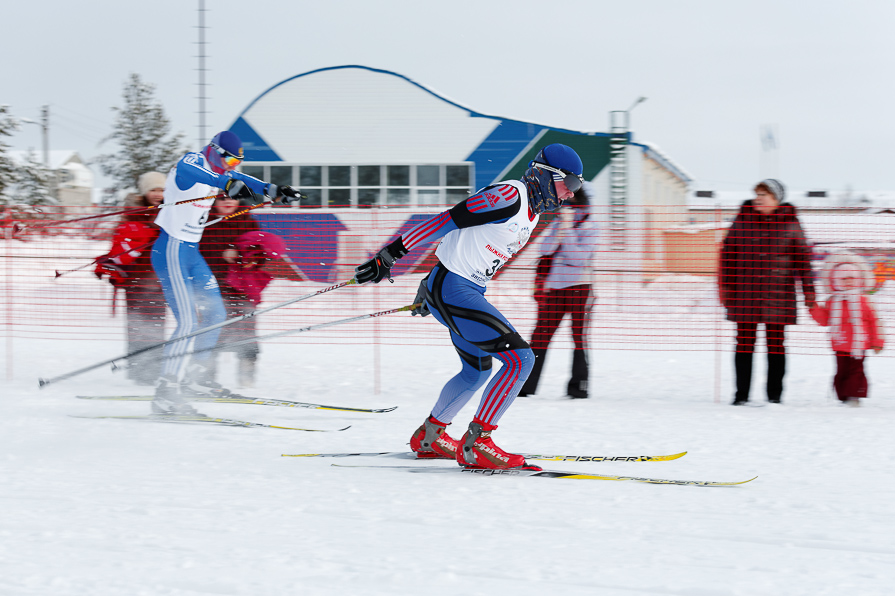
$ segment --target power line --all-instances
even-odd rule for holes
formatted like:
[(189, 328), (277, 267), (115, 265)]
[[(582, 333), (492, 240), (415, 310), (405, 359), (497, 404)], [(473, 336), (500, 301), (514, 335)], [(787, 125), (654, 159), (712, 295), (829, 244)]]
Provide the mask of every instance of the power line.
[(52, 104), (53, 110), (61, 110), (64, 112), (68, 112), (80, 118), (91, 120), (106, 127), (112, 126), (110, 120), (105, 120), (79, 112), (68, 107), (56, 104)]

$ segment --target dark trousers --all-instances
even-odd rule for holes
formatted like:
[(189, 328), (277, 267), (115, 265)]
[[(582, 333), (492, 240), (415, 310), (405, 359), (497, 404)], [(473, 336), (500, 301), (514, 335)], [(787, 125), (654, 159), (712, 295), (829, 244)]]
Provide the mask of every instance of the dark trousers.
[(836, 351), (837, 370), (833, 382), (838, 397), (842, 402), (850, 398), (862, 398), (867, 397), (868, 383), (864, 370), (864, 357), (854, 357), (848, 353)]
[[(768, 402), (779, 403), (781, 399), (786, 366), (784, 324), (765, 324), (768, 365), (767, 380), (767, 390)], [(757, 334), (758, 323), (737, 323), (737, 350), (735, 356), (736, 389), (735, 402), (741, 403), (748, 400), (751, 384), (753, 358)]]
[[(213, 379), (217, 379), (219, 355), (224, 352), (235, 352), (239, 361), (251, 363), (252, 366), (257, 361), (260, 350), (259, 344), (255, 341), (247, 341), (255, 339), (256, 333), (256, 317), (249, 318), (223, 328), (219, 337), (216, 348), (208, 362), (208, 368)], [(252, 312), (256, 306), (244, 295), (239, 293), (226, 285), (221, 285), (221, 292), (228, 319), (239, 317)], [(227, 345), (236, 342), (247, 342), (234, 346)]]
[(536, 392), (549, 344), (566, 314), (570, 314), (572, 335), (575, 348), (573, 355), (572, 375), (568, 385), (568, 396), (586, 398), (589, 373), (587, 355), (587, 335), (588, 301), (590, 294), (590, 286), (586, 284), (548, 291), (544, 299), (540, 300), (538, 306), (538, 318), (531, 342), (531, 346), (535, 356), (535, 364), (519, 395), (530, 395)]

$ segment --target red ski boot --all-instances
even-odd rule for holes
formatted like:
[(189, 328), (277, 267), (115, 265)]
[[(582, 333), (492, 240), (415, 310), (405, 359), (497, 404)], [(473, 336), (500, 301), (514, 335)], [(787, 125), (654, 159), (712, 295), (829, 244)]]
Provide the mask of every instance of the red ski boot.
[(467, 431), (459, 442), (457, 460), (460, 465), (469, 468), (496, 469), (507, 468), (516, 468), (526, 466), (526, 461), (522, 455), (508, 453), (496, 446), (491, 438), (491, 432), (498, 427), (474, 419), (470, 424)]
[(446, 433), (446, 424), (439, 421), (430, 415), (411, 437), (410, 444), (411, 450), (416, 453), (417, 458), (432, 458), (457, 459), (458, 442)]

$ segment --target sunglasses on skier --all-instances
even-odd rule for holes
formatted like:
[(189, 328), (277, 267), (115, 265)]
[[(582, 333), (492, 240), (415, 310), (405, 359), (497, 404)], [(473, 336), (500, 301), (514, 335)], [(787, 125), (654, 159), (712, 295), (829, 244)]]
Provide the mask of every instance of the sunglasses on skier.
[(234, 168), (240, 164), (243, 160), (242, 155), (236, 155), (224, 149), (218, 145), (211, 143), (210, 145), (219, 155), (223, 164), (230, 168)]
[(539, 162), (534, 162), (534, 166), (548, 171), (554, 174), (553, 178), (556, 181), (563, 181), (570, 192), (577, 192), (581, 187), (584, 181), (583, 177), (575, 174), (566, 170), (555, 168)]

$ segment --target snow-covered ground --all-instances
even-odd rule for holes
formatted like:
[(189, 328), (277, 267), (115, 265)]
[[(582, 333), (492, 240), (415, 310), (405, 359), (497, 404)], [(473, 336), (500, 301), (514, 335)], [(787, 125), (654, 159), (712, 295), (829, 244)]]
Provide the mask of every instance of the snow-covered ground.
[[(643, 463), (548, 463), (547, 469), (699, 480), (757, 480), (738, 487), (706, 488), (621, 482), (426, 474), (332, 467), (333, 460), (281, 457), (295, 453), (400, 451), (429, 412), (443, 383), (459, 369), (457, 357), (435, 323), (403, 314), (352, 324), (361, 338), (379, 337), (363, 326), (382, 325), (379, 347), (351, 341), (352, 326), (339, 326), (336, 342), (309, 333), (263, 347), (254, 395), (358, 407), (399, 406), (385, 415), (243, 405), (201, 404), (206, 414), (287, 426), (349, 430), (322, 433), (76, 418), (147, 413), (149, 404), (77, 400), (75, 395), (146, 393), (106, 366), (38, 390), (38, 377), (55, 377), (124, 352), (122, 317), (108, 316), (108, 287), (71, 276), (52, 282), (53, 268), (74, 268), (73, 260), (34, 259), (45, 272), (17, 272), (13, 332), (0, 339), (0, 569), (0, 596), (229, 596), (430, 594), (473, 595), (858, 595), (891, 594), (895, 569), (895, 480), (891, 461), (895, 446), (895, 371), (885, 356), (868, 358), (871, 396), (859, 409), (842, 408), (830, 395), (834, 362), (820, 330), (807, 324), (792, 329), (784, 405), (755, 408), (730, 407), (732, 354), (696, 350), (718, 346), (729, 351), (731, 325), (721, 322), (711, 283), (694, 278), (661, 279), (631, 298), (614, 298), (620, 286), (601, 286), (593, 333), (591, 400), (563, 400), (570, 363), (568, 330), (562, 329), (549, 356), (538, 397), (518, 399), (503, 419), (494, 439), (509, 451), (589, 455), (650, 455), (689, 452), (676, 461)], [(296, 304), (295, 313), (319, 321), (375, 310), (360, 298), (337, 313), (317, 300)], [(399, 279), (377, 308), (397, 307), (415, 291), (416, 281)], [(512, 318), (532, 309), (508, 291), (492, 297)], [(476, 409), (477, 397), (461, 412), (450, 432), (459, 437)], [(762, 401), (765, 364), (758, 356), (752, 399)], [(234, 360), (225, 354), (221, 382), (235, 388)], [(401, 330), (424, 328), (408, 340), (420, 345), (396, 346)], [(879, 299), (883, 319), (891, 320), (893, 299)], [(356, 458), (351, 463), (393, 465), (404, 461)], [(310, 291), (303, 286), (280, 290), (293, 296)], [(277, 331), (260, 317), (260, 332)], [(527, 281), (516, 294), (528, 296)]]
[[(833, 357), (797, 356), (790, 358), (783, 406), (735, 409), (727, 404), (731, 384), (729, 354), (722, 356), (723, 403), (716, 403), (713, 352), (594, 351), (592, 399), (562, 400), (570, 358), (568, 349), (550, 353), (539, 397), (517, 399), (494, 436), (508, 450), (593, 455), (689, 454), (674, 462), (548, 464), (546, 468), (684, 479), (758, 480), (738, 487), (708, 488), (617, 482), (415, 474), (398, 471), (331, 467), (333, 460), (285, 458), (281, 454), (401, 450), (430, 409), (443, 382), (459, 368), (450, 347), (381, 347), (381, 393), (374, 394), (374, 349), (362, 346), (281, 345), (267, 347), (261, 356), (258, 387), (244, 393), (360, 407), (399, 405), (395, 412), (371, 415), (240, 405), (202, 404), (205, 413), (282, 425), (332, 429), (350, 424), (348, 431), (327, 433), (82, 419), (71, 416), (146, 412), (149, 404), (77, 401), (74, 395), (142, 393), (120, 374), (102, 369), (38, 390), (36, 378), (70, 371), (121, 351), (121, 342), (61, 342), (16, 339), (14, 380), (4, 383), (0, 405), (0, 595), (9, 596), (388, 594), (813, 595), (890, 595), (895, 574), (895, 481), (892, 469), (895, 375), (885, 358), (868, 359), (873, 396), (859, 409), (842, 408), (828, 397)], [(461, 412), (451, 432), (458, 436), (475, 411), (476, 399)], [(763, 367), (759, 364), (753, 398), (762, 396)], [(395, 464), (401, 461), (356, 458), (356, 463)], [(229, 368), (222, 381), (236, 383)]]

